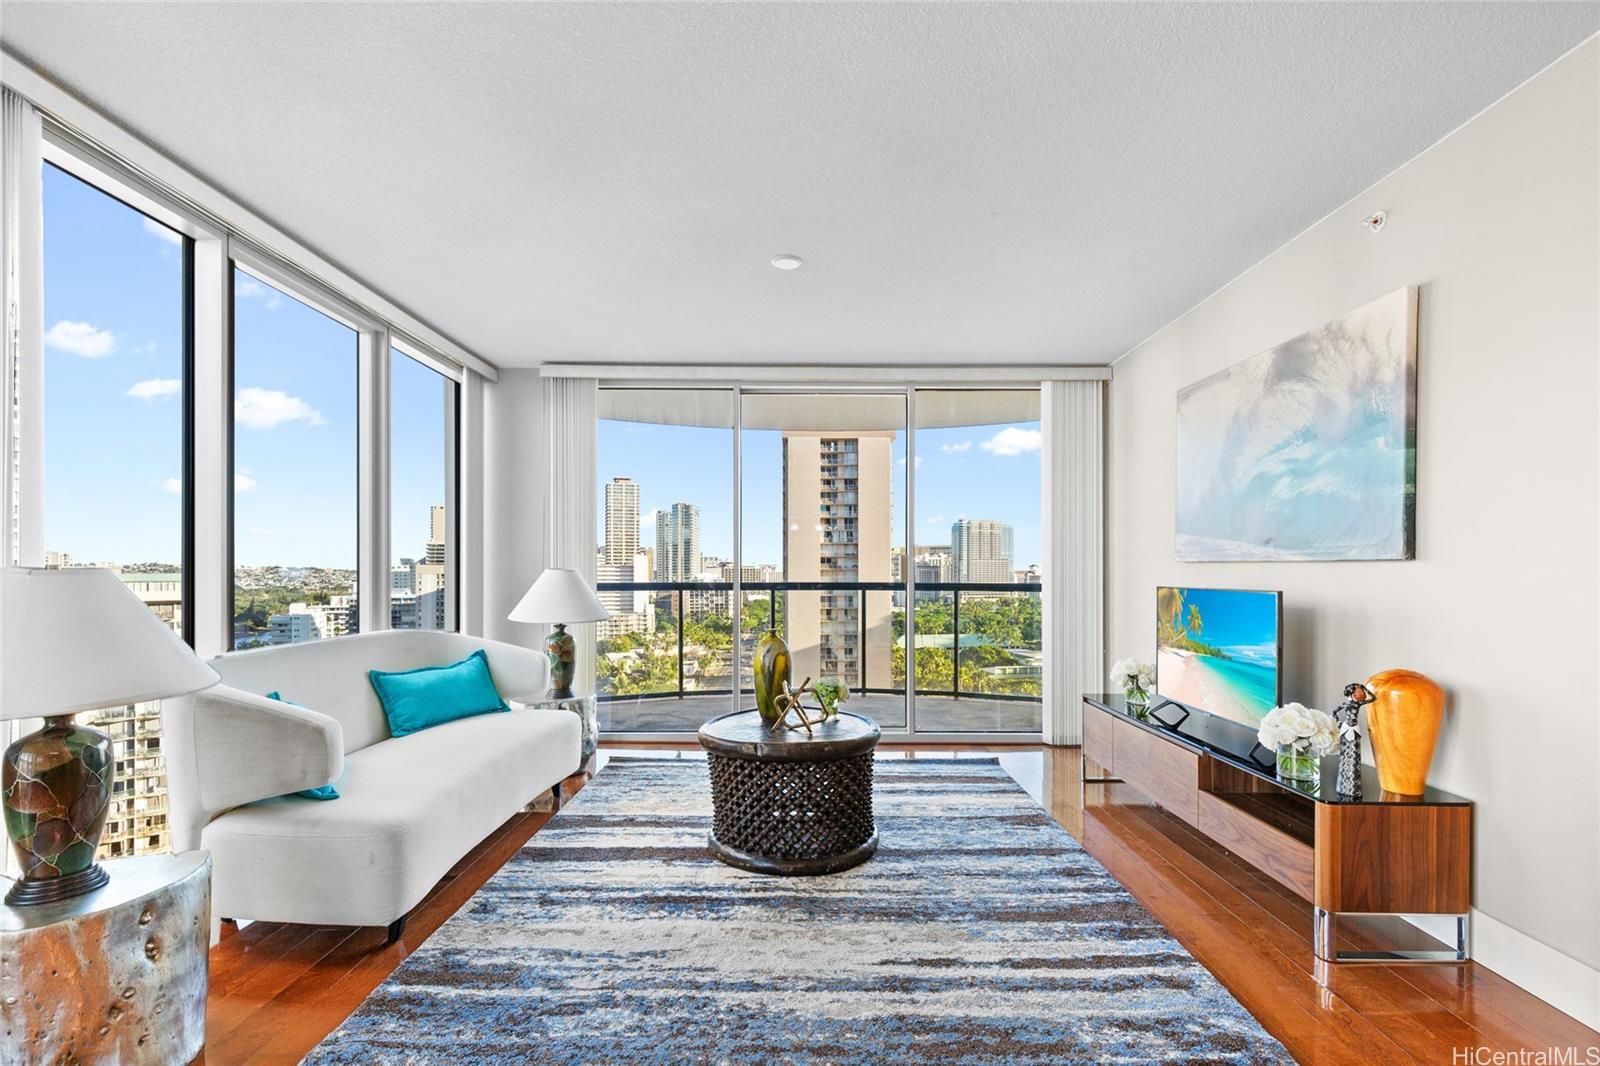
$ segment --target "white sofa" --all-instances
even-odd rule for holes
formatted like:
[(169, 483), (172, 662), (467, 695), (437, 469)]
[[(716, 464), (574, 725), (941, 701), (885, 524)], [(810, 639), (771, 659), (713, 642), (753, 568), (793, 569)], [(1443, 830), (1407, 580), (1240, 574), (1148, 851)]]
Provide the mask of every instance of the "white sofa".
[[(514, 706), (510, 712), (479, 715), (393, 739), (366, 671), (392, 671), (453, 662), (484, 648), (495, 684), (508, 702), (535, 697), (546, 687), (546, 657), (526, 648), (449, 633), (390, 631), (222, 655), (210, 661), (224, 682), (208, 691), (164, 703), (164, 738), (174, 851), (202, 847), (213, 854), (213, 917), (316, 924), (389, 926), (390, 940), (399, 935), (404, 917), (460, 858), (544, 791), (555, 788), (580, 766), (581, 722), (572, 712)], [(335, 782), (341, 798), (323, 802), (291, 794)], [(264, 698), (274, 689), (292, 704)]]

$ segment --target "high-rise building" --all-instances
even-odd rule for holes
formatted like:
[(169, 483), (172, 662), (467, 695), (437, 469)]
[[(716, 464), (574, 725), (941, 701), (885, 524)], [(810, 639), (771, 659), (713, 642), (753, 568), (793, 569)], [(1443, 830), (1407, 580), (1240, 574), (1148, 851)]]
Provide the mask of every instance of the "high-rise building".
[(430, 509), (430, 528), (429, 537), (425, 547), (424, 561), (428, 564), (443, 567), (445, 563), (445, 556), (447, 544), (447, 527), (446, 508), (442, 505), (432, 505)]
[(992, 520), (959, 519), (952, 525), (951, 534), (952, 567), (955, 581), (982, 583), (1013, 583), (1015, 579), (1013, 561), (1013, 529), (1008, 523)]
[[(102, 709), (85, 716), (85, 721), (110, 736), (114, 769), (112, 791), (98, 855), (104, 859), (163, 852), (169, 848), (167, 787), (162, 742), (161, 702), (151, 701)], [(120, 574), (126, 586), (178, 633), (182, 632), (182, 575), (178, 571)], [(49, 553), (55, 566), (71, 566), (70, 557), (60, 553)]]
[(692, 504), (680, 502), (672, 504), (671, 509), (655, 512), (656, 546), (654, 558), (655, 580), (659, 582), (688, 582), (697, 580), (700, 569), (700, 541), (698, 508)]
[[(627, 633), (649, 633), (655, 629), (655, 604), (649, 591), (597, 590), (597, 597), (610, 614), (610, 618), (597, 624), (596, 637), (602, 640)], [(597, 554), (596, 583), (646, 583), (651, 581), (649, 552), (638, 551), (628, 564), (612, 564), (607, 562), (605, 552), (600, 550)]]
[(604, 563), (613, 566), (632, 566), (635, 555), (639, 552), (639, 500), (638, 485), (627, 477), (614, 477), (605, 487), (605, 520)]
[(274, 645), (295, 644), (322, 639), (323, 634), (319, 624), (319, 619), (305, 603), (297, 602), (291, 604), (286, 612), (272, 615), (269, 620), (270, 643)]
[[(789, 582), (885, 582), (891, 580), (892, 431), (784, 433), (784, 572)], [(891, 683), (892, 603), (890, 594), (849, 591), (788, 592), (786, 634), (796, 676), (836, 676), (852, 687), (889, 687)]]

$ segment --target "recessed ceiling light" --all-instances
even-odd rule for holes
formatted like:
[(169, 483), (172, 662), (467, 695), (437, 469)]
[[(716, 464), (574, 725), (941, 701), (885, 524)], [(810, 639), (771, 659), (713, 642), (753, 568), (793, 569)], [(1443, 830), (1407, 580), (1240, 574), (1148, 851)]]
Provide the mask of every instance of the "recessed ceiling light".
[(792, 254), (780, 254), (773, 257), (770, 261), (774, 268), (787, 271), (795, 270), (802, 266), (803, 261), (799, 256)]

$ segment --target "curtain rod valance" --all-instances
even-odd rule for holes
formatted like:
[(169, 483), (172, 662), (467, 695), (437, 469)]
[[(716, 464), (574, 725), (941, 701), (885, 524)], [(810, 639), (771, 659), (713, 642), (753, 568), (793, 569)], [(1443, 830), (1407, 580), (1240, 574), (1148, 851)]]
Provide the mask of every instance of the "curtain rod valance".
[(779, 384), (955, 385), (971, 387), (1035, 384), (1048, 380), (1109, 380), (1113, 374), (1109, 366), (1017, 365), (924, 366), (798, 365), (776, 366), (765, 365), (545, 363), (538, 368), (541, 376), (555, 378), (594, 378), (604, 383), (621, 382), (741, 383), (750, 385)]

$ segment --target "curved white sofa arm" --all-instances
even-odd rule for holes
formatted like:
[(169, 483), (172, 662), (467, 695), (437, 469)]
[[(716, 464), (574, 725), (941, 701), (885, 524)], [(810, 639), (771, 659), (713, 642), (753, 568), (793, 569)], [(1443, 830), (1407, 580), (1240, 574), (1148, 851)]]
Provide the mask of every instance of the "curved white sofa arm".
[(186, 812), (174, 805), (173, 841), (176, 851), (199, 846), (200, 829), (215, 815), (235, 806), (333, 783), (344, 770), (343, 739), (339, 721), (317, 711), (220, 685), (194, 695), (168, 701), (164, 706), (164, 731), (170, 792), (187, 797)]
[(476, 644), (485, 650), (492, 677), (502, 697), (509, 701), (527, 702), (543, 695), (547, 687), (547, 653), (508, 643), (488, 640), (476, 640)]

